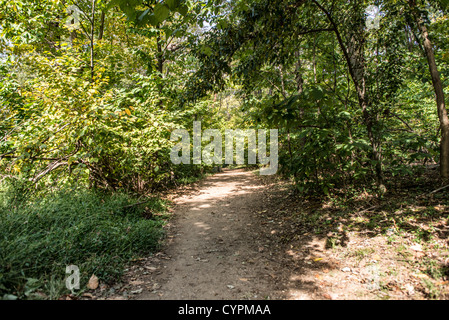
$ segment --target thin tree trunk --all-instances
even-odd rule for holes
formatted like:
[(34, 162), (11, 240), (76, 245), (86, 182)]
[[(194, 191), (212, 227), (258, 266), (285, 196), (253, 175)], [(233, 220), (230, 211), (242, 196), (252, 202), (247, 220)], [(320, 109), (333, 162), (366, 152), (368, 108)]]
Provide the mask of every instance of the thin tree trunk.
[[(353, 78), (355, 82), (358, 97), (367, 131), (368, 136), (373, 150), (372, 159), (376, 162), (375, 166), (376, 178), (379, 186), (383, 184), (382, 170), (381, 165), (381, 154), (380, 145), (374, 133), (374, 129), (373, 116), (369, 110), (370, 103), (366, 88), (365, 69), (366, 68), (364, 54), (364, 47), (363, 30), (353, 30), (350, 40), (347, 47), (347, 50), (350, 57), (350, 61), (353, 71)], [(359, 28), (363, 28), (362, 23)]]
[[(288, 147), (290, 162), (290, 169), (292, 169), (293, 161), (293, 157), (292, 152), (291, 141), (290, 128), (291, 127), (287, 126), (287, 139)], [(287, 98), (286, 94), (284, 78), (283, 69), (282, 65), (280, 65), (279, 67), (281, 86), (281, 93), (285, 99)]]
[[(163, 62), (162, 45), (161, 40), (160, 31), (158, 31), (157, 40), (157, 71), (161, 74), (161, 78), (163, 74)], [(159, 29), (159, 26), (156, 27)]]
[(304, 79), (303, 78), (301, 73), (302, 63), (299, 50), (298, 52), (297, 50), (295, 53), (296, 62), (295, 71), (295, 77), (296, 81), (297, 89), (298, 94), (302, 94), (303, 90)]
[[(296, 63), (295, 68), (295, 74), (296, 86), (298, 95), (302, 95), (304, 88), (304, 80), (301, 73), (302, 65), (301, 57), (300, 54), (299, 50), (295, 52)], [(301, 106), (299, 106), (299, 116), (301, 120), (303, 119), (304, 115), (304, 108)], [(306, 143), (306, 139), (307, 138), (304, 137), (300, 138), (300, 147), (303, 149)], [(297, 175), (295, 171), (295, 179)]]
[(104, 33), (105, 16), (105, 12), (103, 10), (101, 13), (100, 22), (98, 38), (98, 40), (102, 40)]
[[(162, 40), (160, 34), (160, 25), (156, 25), (158, 26), (156, 27), (158, 30), (156, 41), (157, 41), (157, 70), (160, 75), (160, 79), (162, 80), (164, 75), (163, 74), (164, 61), (162, 47)], [(158, 81), (160, 82), (157, 85), (159, 94), (162, 95), (163, 88), (162, 81)], [(158, 104), (161, 109), (162, 107), (162, 100), (160, 100)]]
[(316, 52), (316, 48), (317, 36), (315, 33), (314, 37), (313, 48), (313, 63), (312, 61), (313, 66), (314, 82), (316, 85), (317, 83), (317, 69)]
[(357, 93), (359, 104), (362, 110), (365, 125), (367, 130), (367, 134), (372, 148), (372, 154), (371, 159), (376, 162), (375, 169), (377, 185), (385, 191), (385, 187), (383, 184), (382, 160), (380, 143), (375, 133), (373, 118), (369, 111), (370, 101), (366, 90), (365, 69), (364, 45), (365, 41), (365, 33), (364, 28), (366, 27), (362, 2), (358, 1), (353, 1), (353, 14), (351, 19), (358, 22), (358, 26), (348, 30), (349, 34), (349, 38), (346, 43), (343, 39), (338, 28), (337, 24), (334, 20), (330, 12), (323, 7), (317, 0), (312, 0), (317, 6), (327, 17), (332, 26), (337, 38), (339, 45), (343, 52), (352, 79)]
[(91, 22), (90, 42), (90, 64), (91, 78), (91, 82), (93, 82), (94, 74), (94, 32), (95, 22), (94, 24), (95, 18), (95, 14), (96, 0), (92, 0)]
[(449, 121), (446, 108), (443, 87), (439, 72), (437, 66), (431, 41), (426, 27), (418, 14), (415, 0), (410, 0), (409, 2), (412, 10), (413, 10), (417, 24), (421, 33), (423, 40), (424, 49), (428, 63), (436, 98), (437, 108), (441, 131), (440, 154), (440, 175), (443, 181), (449, 181)]
[[(77, 34), (75, 29), (74, 29), (70, 31), (70, 41), (72, 47), (74, 43), (74, 41), (77, 37)], [(72, 19), (70, 22), (71, 25), (74, 25), (75, 23), (75, 19)]]

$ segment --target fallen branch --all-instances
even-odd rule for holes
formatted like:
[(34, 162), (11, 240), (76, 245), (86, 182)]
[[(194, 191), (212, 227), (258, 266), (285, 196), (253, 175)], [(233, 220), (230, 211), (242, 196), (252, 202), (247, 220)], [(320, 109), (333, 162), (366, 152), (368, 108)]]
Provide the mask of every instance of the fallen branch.
[(358, 215), (362, 213), (363, 213), (376, 209), (382, 208), (382, 207), (391, 203), (391, 201), (387, 201), (387, 202), (377, 205), (367, 208), (361, 211), (356, 212), (354, 213)]
[(139, 202), (132, 204), (121, 207), (124, 208), (122, 209), (129, 208), (143, 204), (144, 204), (150, 201), (152, 199), (148, 199), (148, 200), (140, 202)]
[(47, 168), (39, 173), (36, 177), (31, 180), (35, 183), (36, 183), (47, 174), (52, 171), (63, 165), (68, 165), (68, 162), (62, 162), (56, 161), (47, 166)]
[(444, 186), (433, 191), (427, 194), (428, 197), (430, 195), (436, 193), (447, 188), (449, 188), (449, 185), (445, 185), (447, 186)]
[(375, 209), (381, 206), (382, 205), (375, 205), (377, 206), (373, 206), (368, 208), (361, 211), (356, 212), (356, 214), (359, 214), (364, 213), (371, 210)]

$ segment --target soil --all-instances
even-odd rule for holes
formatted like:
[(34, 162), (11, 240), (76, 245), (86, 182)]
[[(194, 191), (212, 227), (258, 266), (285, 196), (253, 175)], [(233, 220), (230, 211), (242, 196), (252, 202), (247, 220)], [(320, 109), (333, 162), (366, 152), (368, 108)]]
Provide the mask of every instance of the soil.
[(194, 194), (184, 195), (175, 200), (176, 205), (174, 217), (169, 227), (168, 240), (164, 250), (146, 261), (144, 269), (154, 271), (145, 279), (139, 279), (147, 284), (142, 293), (134, 296), (135, 299), (187, 299), (191, 300), (204, 299), (279, 299), (285, 298), (285, 289), (277, 280), (276, 274), (289, 272), (276, 259), (276, 251), (264, 233), (261, 220), (258, 214), (264, 207), (264, 200), (267, 189), (252, 173), (244, 170), (229, 170), (209, 177), (200, 183), (198, 191)]
[[(392, 243), (393, 238), (379, 234), (375, 236), (368, 231), (342, 233), (337, 246), (329, 247), (330, 234), (316, 235), (313, 228), (298, 221), (299, 212), (304, 204), (299, 203), (285, 184), (259, 177), (250, 171), (241, 169), (224, 171), (208, 177), (189, 190), (183, 189), (174, 200), (173, 216), (166, 226), (167, 234), (163, 248), (160, 252), (134, 262), (127, 271), (122, 282), (111, 289), (101, 285), (96, 295), (109, 299), (166, 300), (245, 300), (273, 299), (278, 300), (335, 300), (361, 299), (365, 300), (386, 299), (431, 299), (433, 288), (443, 300), (448, 297), (448, 281), (433, 282), (426, 287), (429, 277), (411, 266), (430, 255), (437, 257), (437, 253), (424, 250), (412, 242), (400, 237)], [(438, 258), (444, 263), (448, 263), (447, 236), (443, 236), (437, 247), (441, 249)], [(314, 212), (314, 208), (306, 208), (308, 216)], [(331, 222), (338, 228), (337, 219)], [(448, 225), (439, 226), (447, 231)], [(403, 248), (399, 253), (397, 247)]]

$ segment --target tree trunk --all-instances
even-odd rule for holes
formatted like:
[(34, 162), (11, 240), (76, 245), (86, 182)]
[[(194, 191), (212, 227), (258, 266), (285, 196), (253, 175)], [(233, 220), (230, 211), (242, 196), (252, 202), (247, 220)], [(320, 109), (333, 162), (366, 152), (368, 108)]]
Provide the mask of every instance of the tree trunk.
[(327, 17), (332, 26), (337, 38), (339, 45), (343, 52), (352, 79), (357, 93), (359, 104), (362, 110), (365, 125), (367, 130), (367, 134), (372, 148), (372, 152), (371, 159), (376, 163), (375, 170), (377, 185), (385, 193), (385, 187), (383, 184), (382, 159), (381, 152), (381, 144), (375, 132), (374, 124), (377, 119), (373, 117), (369, 109), (371, 101), (368, 96), (366, 88), (366, 81), (365, 76), (366, 70), (364, 50), (366, 31), (365, 33), (366, 22), (365, 12), (362, 1), (351, 1), (352, 6), (351, 11), (351, 19), (353, 26), (347, 30), (347, 41), (343, 39), (337, 24), (333, 18), (331, 12), (327, 11), (317, 0), (312, 0)]
[[(72, 47), (74, 44), (75, 39), (77, 38), (77, 34), (75, 29), (74, 29), (70, 31), (70, 43)], [(71, 25), (74, 25), (75, 24), (75, 20), (73, 18), (70, 22)]]
[(96, 0), (92, 0), (91, 22), (90, 42), (90, 68), (91, 78), (91, 82), (93, 82), (94, 74), (94, 38), (95, 30), (94, 28), (95, 14)]
[(350, 62), (353, 72), (353, 78), (356, 89), (360, 107), (361, 107), (365, 125), (367, 130), (367, 134), (372, 147), (372, 158), (375, 162), (375, 170), (377, 182), (379, 186), (383, 184), (383, 179), (381, 163), (381, 154), (380, 145), (374, 131), (373, 116), (369, 110), (370, 102), (367, 92), (366, 86), (365, 71), (366, 68), (364, 52), (364, 44), (365, 42), (363, 29), (365, 24), (362, 18), (358, 25), (358, 29), (354, 29), (350, 31), (351, 36), (347, 48), (348, 54), (350, 58)]
[[(304, 90), (304, 80), (302, 76), (302, 63), (301, 58), (300, 51), (295, 51), (296, 64), (295, 67), (295, 74), (296, 86), (298, 95), (302, 94)], [(300, 104), (299, 109), (299, 116), (301, 120), (304, 118), (304, 109)], [(304, 137), (300, 138), (300, 147), (303, 149), (306, 143), (306, 139), (307, 138)], [(297, 175), (295, 171), (295, 179)]]
[(423, 40), (424, 49), (428, 63), (436, 98), (437, 108), (441, 131), (440, 152), (440, 175), (443, 181), (447, 182), (449, 179), (449, 121), (446, 108), (443, 87), (437, 66), (431, 41), (430, 40), (427, 29), (425, 25), (418, 14), (415, 0), (410, 0), (409, 2), (412, 10), (413, 10), (417, 24), (421, 33)]
[(302, 94), (303, 90), (304, 80), (302, 76), (302, 63), (299, 51), (295, 51), (295, 57), (296, 61), (295, 70), (295, 77), (297, 89), (298, 94)]
[[(161, 78), (163, 74), (163, 63), (164, 63), (163, 59), (162, 44), (162, 40), (160, 34), (160, 30), (158, 30), (157, 39), (157, 70), (160, 74)], [(158, 24), (157, 29), (161, 28), (160, 27)]]
[(98, 38), (98, 40), (102, 40), (104, 33), (105, 14), (105, 13), (103, 10), (101, 13), (100, 22)]
[[(157, 30), (158, 28), (156, 41), (157, 41), (157, 70), (159, 74), (159, 76), (161, 80), (163, 79), (164, 61), (162, 46), (162, 40), (161, 36), (160, 25), (156, 25)], [(158, 91), (160, 95), (162, 95), (163, 89), (162, 81), (158, 81), (160, 82), (157, 85)], [(158, 104), (161, 109), (162, 107), (162, 100), (160, 100)]]

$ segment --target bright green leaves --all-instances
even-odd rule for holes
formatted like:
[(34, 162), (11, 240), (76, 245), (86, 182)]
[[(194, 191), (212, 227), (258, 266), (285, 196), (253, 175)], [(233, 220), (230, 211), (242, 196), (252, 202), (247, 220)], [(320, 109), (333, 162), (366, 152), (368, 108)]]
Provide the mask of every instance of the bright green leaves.
[(189, 8), (188, 6), (188, 2), (184, 0), (165, 0), (164, 2), (168, 7), (171, 11), (180, 13), (182, 16), (186, 16), (188, 12)]
[(318, 86), (315, 86), (311, 88), (310, 94), (310, 98), (311, 98), (316, 101), (317, 101), (321, 100), (324, 96), (324, 93), (322, 89)]
[(158, 3), (154, 8), (153, 14), (154, 16), (154, 21), (152, 21), (152, 25), (154, 23), (158, 24), (167, 19), (170, 13), (170, 10), (168, 6), (160, 3)]
[(167, 5), (170, 10), (176, 10), (179, 6), (180, 8), (181, 2), (180, 0), (179, 0), (166, 0), (164, 1), (166, 5)]
[(213, 51), (211, 47), (207, 45), (203, 45), (200, 47), (200, 51), (208, 56), (211, 56), (213, 53)]
[(437, 0), (437, 1), (443, 9), (444, 10), (448, 10), (449, 8), (449, 0)]
[(139, 11), (135, 9), (142, 4), (142, 0), (112, 0), (108, 3), (107, 7), (110, 8), (117, 6), (119, 7), (121, 11), (123, 11), (130, 20), (135, 20), (138, 15), (139, 15)]
[(138, 24), (140, 25), (144, 25), (149, 24), (155, 26), (159, 25), (162, 22), (168, 18), (170, 14), (170, 10), (168, 6), (164, 4), (160, 3), (157, 3), (152, 10), (150, 9), (146, 9), (138, 18)]
[[(166, 0), (147, 7), (149, 6), (142, 0), (113, 0), (109, 3), (109, 7), (117, 6), (125, 13), (129, 20), (141, 26), (151, 25), (156, 27), (169, 18), (171, 14), (178, 13), (184, 16), (188, 14), (188, 8), (187, 1), (181, 0)], [(148, 6), (143, 10), (141, 8)]]

